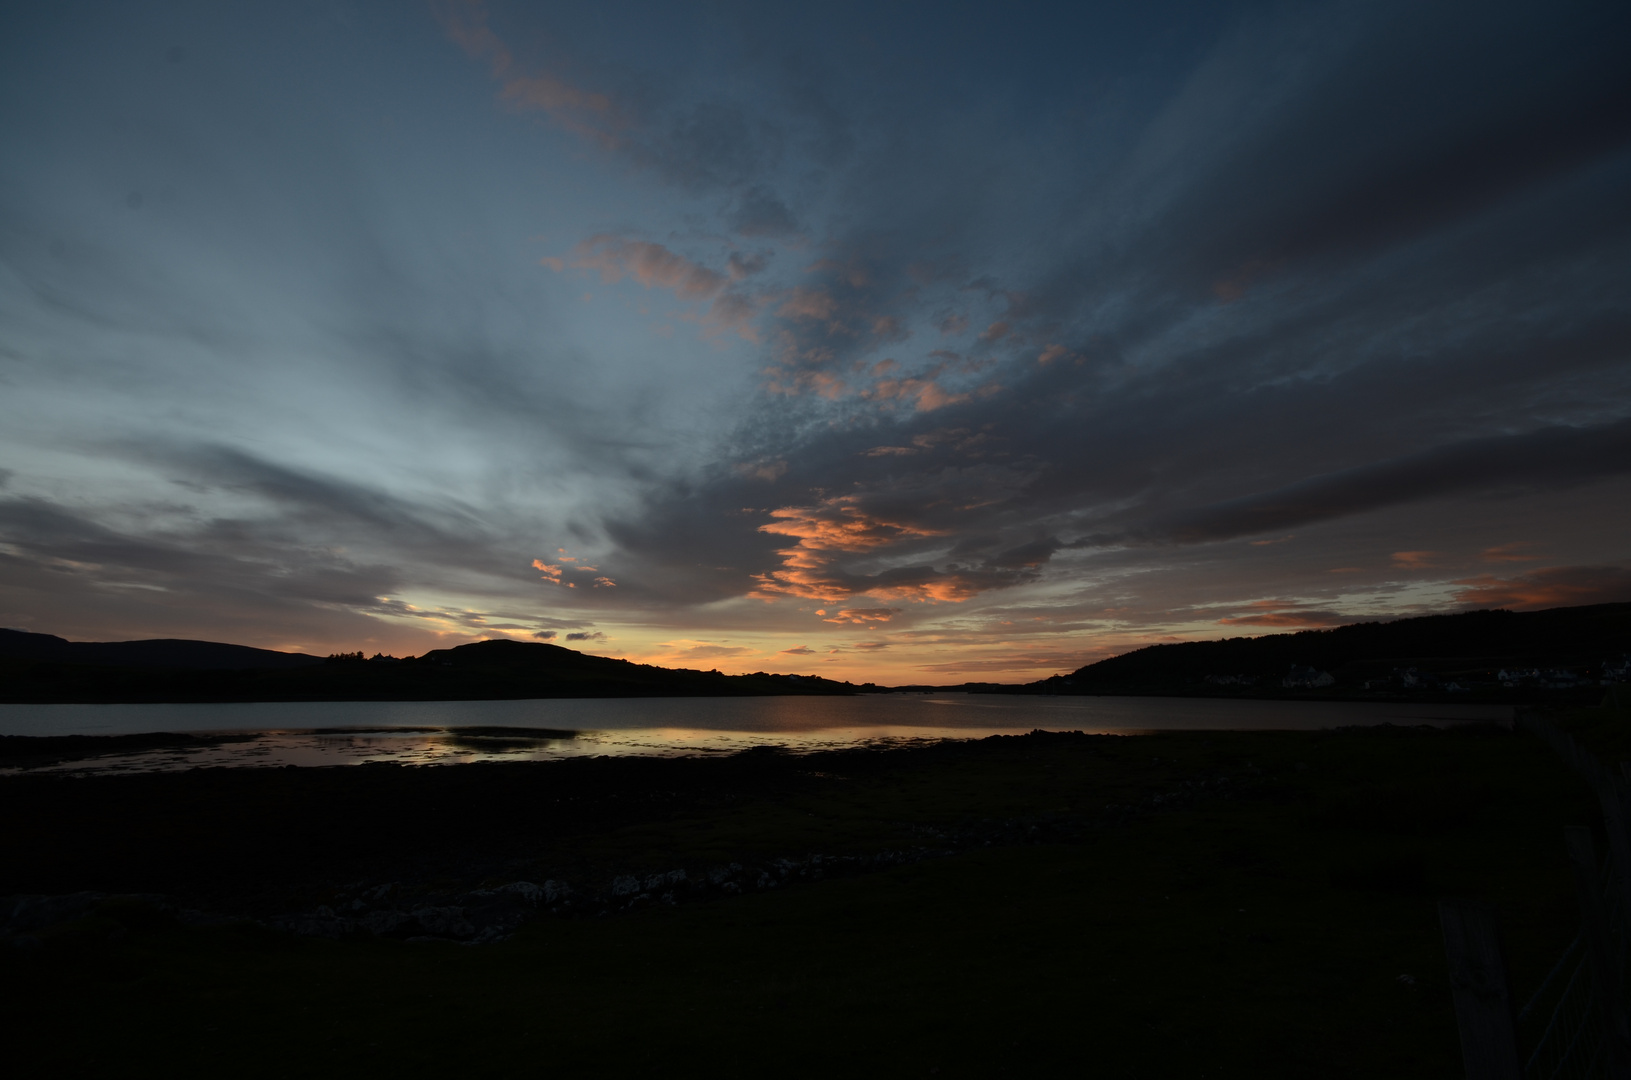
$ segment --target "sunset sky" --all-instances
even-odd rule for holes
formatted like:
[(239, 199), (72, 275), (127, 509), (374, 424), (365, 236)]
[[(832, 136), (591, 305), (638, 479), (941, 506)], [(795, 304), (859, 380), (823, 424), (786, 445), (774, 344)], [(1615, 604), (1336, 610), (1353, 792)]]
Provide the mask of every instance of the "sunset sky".
[(1030, 681), (1147, 642), (1229, 636), (1478, 607), (1533, 608), (1631, 598), (1631, 4), (302, 3), (262, 4), (12, 4), (0, 18), (0, 625), (86, 640), (191, 637), (313, 652), (412, 653), (498, 635), (674, 666), (809, 673), (882, 682)]

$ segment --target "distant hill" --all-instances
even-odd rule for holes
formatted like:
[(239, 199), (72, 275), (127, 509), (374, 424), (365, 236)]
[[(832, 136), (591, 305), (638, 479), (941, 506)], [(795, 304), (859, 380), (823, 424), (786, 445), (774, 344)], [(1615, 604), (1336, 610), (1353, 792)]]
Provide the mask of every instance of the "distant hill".
[(183, 639), (155, 639), (119, 642), (74, 642), (52, 635), (0, 629), (0, 657), (71, 664), (112, 665), (137, 668), (163, 668), (201, 670), (238, 670), (304, 667), (323, 663), (322, 658), (298, 653), (287, 653), (233, 644)]
[(715, 671), (672, 669), (595, 656), (544, 643), (486, 640), (403, 659), (324, 658), (220, 643), (164, 640), (109, 643), (71, 642), (49, 635), (0, 630), (0, 702), (172, 702), (516, 699), (558, 697), (700, 696), (852, 694), (863, 688), (815, 677), (761, 673), (731, 676)]
[[(1512, 699), (1514, 692), (1558, 690), (1600, 685), (1603, 664), (1631, 652), (1631, 602), (1524, 612), (1488, 610), (1369, 623), (1256, 637), (1155, 645), (1081, 667), (1069, 674), (1011, 688), (1007, 692), (1058, 694), (1205, 694), (1211, 696), (1417, 697), (1461, 694), (1473, 699)], [(1309, 684), (1329, 674), (1327, 685), (1285, 686), (1295, 667)], [(1506, 669), (1511, 686), (1497, 678)]]

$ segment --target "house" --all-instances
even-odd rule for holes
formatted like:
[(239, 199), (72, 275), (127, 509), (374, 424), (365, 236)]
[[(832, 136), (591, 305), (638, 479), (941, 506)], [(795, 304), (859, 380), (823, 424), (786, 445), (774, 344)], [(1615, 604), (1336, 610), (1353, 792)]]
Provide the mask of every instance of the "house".
[(1286, 688), (1319, 688), (1333, 685), (1336, 680), (1327, 672), (1319, 671), (1310, 667), (1301, 667), (1297, 665), (1292, 665), (1289, 672), (1282, 681), (1282, 686)]

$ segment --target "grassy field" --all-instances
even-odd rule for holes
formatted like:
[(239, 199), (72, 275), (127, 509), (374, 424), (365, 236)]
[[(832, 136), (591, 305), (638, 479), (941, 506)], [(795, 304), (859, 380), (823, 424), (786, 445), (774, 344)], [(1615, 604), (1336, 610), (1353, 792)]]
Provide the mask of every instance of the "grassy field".
[(1576, 916), (1561, 827), (1596, 820), (1585, 788), (1530, 736), (1481, 728), (994, 739), (911, 750), (715, 760), (234, 771), (147, 777), (12, 777), (0, 782), (6, 892), (153, 891), (247, 915), (314, 900), (350, 878), (490, 881), (569, 876), (590, 886), (612, 874), (823, 852), (953, 851), (873, 873), (599, 917), (539, 918), (505, 943), (487, 946), (300, 938), (254, 926), (180, 926), (145, 904), (114, 904), (3, 955), (8, 1056), (27, 1075), (442, 1076), (799, 1075), (1207, 1077), (1446, 1077), (1461, 1071), (1434, 901), (1443, 895), (1482, 897), (1498, 907), (1520, 1001), (1575, 933)]

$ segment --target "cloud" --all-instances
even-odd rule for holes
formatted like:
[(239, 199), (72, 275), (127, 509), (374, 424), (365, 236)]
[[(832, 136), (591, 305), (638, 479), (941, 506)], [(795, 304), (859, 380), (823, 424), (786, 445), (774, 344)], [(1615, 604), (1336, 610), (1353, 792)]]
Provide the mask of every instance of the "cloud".
[(1394, 552), (1391, 557), (1392, 564), (1397, 567), (1407, 569), (1423, 569), (1435, 566), (1438, 553), (1433, 551), (1417, 550), (1415, 551), (1402, 551)]
[(690, 300), (708, 299), (720, 292), (729, 283), (729, 277), (683, 257), (660, 244), (625, 239), (600, 233), (579, 243), (567, 264), (573, 268), (597, 271), (605, 284), (613, 284), (627, 276), (648, 288), (655, 287), (671, 290), (681, 299)]
[(663, 647), (666, 651), (656, 658), (660, 663), (681, 664), (711, 660), (736, 658), (755, 655), (757, 650), (743, 646), (732, 646), (706, 642), (679, 642), (663, 642)]
[(756, 462), (742, 463), (734, 466), (735, 470), (742, 475), (769, 482), (773, 482), (787, 473), (788, 465), (784, 458), (771, 461), (760, 460)]
[(839, 624), (852, 624), (863, 625), (890, 621), (902, 609), (894, 608), (870, 608), (868, 609), (846, 609), (840, 610), (823, 619), (824, 622)]
[[(141, 628), (140, 632), (305, 635), (559, 633), (587, 628), (569, 604), (656, 634), (808, 634), (812, 599), (842, 611), (901, 610), (888, 624), (900, 667), (962, 659), (1019, 663), (1049, 640), (1085, 653), (1142, 635), (1215, 636), (1220, 615), (1259, 627), (1360, 612), (1442, 604), (1444, 570), (1392, 559), (1397, 551), (1438, 551), (1470, 597), (1589, 587), (1536, 567), (1601, 567), (1618, 559), (1630, 501), (1631, 84), (1623, 60), (1627, 13), (1497, 5), (1477, 18), (1431, 5), (1212, 8), (1204, 19), (1072, 10), (1045, 28), (1013, 19), (977, 39), (923, 34), (913, 20), (838, 12), (796, 28), (779, 9), (722, 8), (662, 23), (665, 61), (643, 46), (652, 21), (565, 7), (446, 5), (444, 65), (394, 51), (409, 35), (385, 12), (367, 57), (268, 82), (252, 64), (158, 69), (201, 80), (181, 98), (132, 58), (164, 55), (172, 17), (86, 23), (40, 14), (54, 77), (23, 72), (39, 123), (7, 129), (26, 168), (0, 194), (6, 242), (0, 454), (13, 470), (0, 519), (4, 618)], [(515, 272), (516, 239), (543, 232), (551, 270), (637, 284), (657, 294), (568, 306)], [(216, 21), (221, 56), (288, 50), (279, 26), (239, 16)], [(631, 312), (672, 297), (699, 333), (652, 341)], [(388, 114), (334, 109), (364, 78), (420, 135), (387, 136)], [(528, 558), (557, 544), (582, 544), (598, 568), (567, 557)], [(103, 126), (123, 114), (144, 116), (142, 139)], [(1255, 609), (1239, 598), (1292, 595), (1299, 604)], [(536, 590), (533, 574), (586, 588)], [(921, 55), (911, 71), (872, 57)]]
[(774, 520), (759, 527), (759, 532), (796, 538), (796, 545), (776, 552), (783, 559), (783, 568), (759, 575), (755, 595), (768, 599), (783, 595), (834, 602), (860, 591), (835, 567), (837, 553), (865, 552), (905, 540), (940, 535), (937, 531), (901, 522), (892, 522), (867, 515), (854, 496), (840, 496), (811, 507), (783, 507), (770, 512)]
[[(1286, 529), (1390, 506), (1460, 492), (1533, 490), (1547, 486), (1582, 483), (1605, 476), (1631, 473), (1631, 418), (1593, 425), (1545, 427), (1522, 434), (1472, 439), (1439, 446), (1422, 452), (1307, 479), (1267, 492), (1168, 515), (1122, 533), (1122, 539), (1199, 543)], [(1097, 542), (1114, 542), (1109, 534)]]
[(531, 636), (538, 640), (547, 642), (555, 639), (558, 635), (558, 631), (549, 630), (534, 632)]
[(949, 393), (933, 378), (880, 379), (871, 389), (864, 392), (862, 396), (882, 401), (899, 400), (911, 400), (918, 412), (928, 412), (971, 400), (971, 393)]
[(543, 112), (561, 127), (608, 149), (618, 144), (614, 129), (620, 124), (608, 95), (587, 91), (549, 72), (522, 72), (511, 50), (490, 27), (486, 7), (482, 0), (446, 0), (435, 7), (447, 35), (473, 59), (487, 60), (492, 77), (501, 84), (500, 97), (519, 110)]
[(1562, 606), (1631, 601), (1631, 570), (1618, 566), (1585, 567), (1577, 566), (1559, 566), (1538, 569), (1529, 573), (1509, 578), (1484, 575), (1455, 580), (1454, 584), (1463, 587), (1454, 595), (1458, 603), (1475, 608), (1497, 607), (1521, 610), (1530, 610)]
[(565, 635), (565, 640), (569, 642), (603, 642), (607, 640), (607, 636), (604, 632), (598, 631), (591, 632), (572, 632)]
[(727, 217), (728, 226), (737, 234), (745, 237), (775, 239), (795, 235), (800, 230), (795, 217), (782, 200), (770, 189), (763, 185), (756, 185), (743, 192)]
[(1268, 612), (1218, 619), (1219, 625), (1236, 626), (1258, 626), (1282, 629), (1320, 628), (1339, 625), (1356, 620), (1336, 612), (1326, 611), (1298, 610)]
[(575, 583), (563, 580), (563, 571), (561, 566), (548, 564), (539, 559), (534, 559), (530, 565), (541, 572), (541, 579), (557, 585), (563, 585), (567, 588), (575, 588)]
[(798, 646), (791, 648), (781, 650), (781, 654), (797, 655), (802, 656), (815, 655), (817, 651), (805, 646)]
[(1526, 549), (1532, 549), (1536, 545), (1526, 542), (1515, 542), (1487, 548), (1479, 554), (1479, 561), (1497, 563), (1537, 561), (1541, 556), (1526, 553)]
[(838, 303), (827, 290), (796, 287), (788, 293), (777, 310), (777, 316), (784, 319), (832, 321), (838, 311)]

